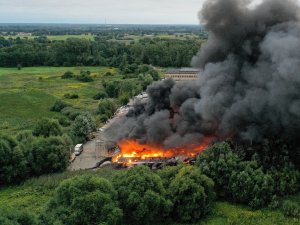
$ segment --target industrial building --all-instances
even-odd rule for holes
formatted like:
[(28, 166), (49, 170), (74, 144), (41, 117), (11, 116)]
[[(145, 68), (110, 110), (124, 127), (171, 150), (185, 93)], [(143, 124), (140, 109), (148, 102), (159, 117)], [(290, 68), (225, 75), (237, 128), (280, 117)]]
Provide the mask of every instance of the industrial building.
[(171, 69), (166, 72), (165, 77), (166, 78), (171, 78), (176, 81), (197, 80), (195, 79), (198, 79), (200, 72), (200, 70), (192, 68), (182, 68), (180, 69)]

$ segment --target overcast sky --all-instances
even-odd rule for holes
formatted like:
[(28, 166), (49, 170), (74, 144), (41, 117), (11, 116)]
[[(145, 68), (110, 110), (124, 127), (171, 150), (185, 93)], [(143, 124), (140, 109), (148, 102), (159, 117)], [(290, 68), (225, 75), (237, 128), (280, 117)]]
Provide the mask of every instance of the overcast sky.
[(106, 22), (108, 23), (135, 24), (198, 24), (197, 12), (200, 10), (203, 0), (0, 0), (0, 23), (59, 23), (94, 23), (98, 24)]

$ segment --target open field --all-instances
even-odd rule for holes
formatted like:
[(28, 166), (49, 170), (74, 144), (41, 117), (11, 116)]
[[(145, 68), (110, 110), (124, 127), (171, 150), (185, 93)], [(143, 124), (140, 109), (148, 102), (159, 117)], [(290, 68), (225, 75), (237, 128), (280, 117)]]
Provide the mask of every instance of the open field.
[[(136, 41), (140, 40), (144, 38), (154, 38), (171, 39), (184, 40), (188, 38), (199, 38), (197, 35), (193, 34), (169, 34), (165, 33), (167, 34), (151, 35), (126, 35), (123, 37), (119, 39), (112, 39), (109, 41), (113, 41), (122, 42), (127, 44), (132, 41)], [(48, 39), (54, 41), (58, 41), (65, 40), (69, 38), (77, 38), (81, 39), (94, 40), (94, 39), (96, 35), (91, 34), (89, 33), (90, 34), (72, 35), (51, 35), (47, 36)], [(32, 39), (37, 38), (37, 36), (23, 35), (13, 35), (15, 36), (9, 35), (5, 35), (7, 36), (1, 36), (8, 40), (10, 38), (15, 39), (19, 37), (22, 39), (26, 38), (28, 39)]]
[[(101, 169), (95, 172), (89, 171), (66, 172), (61, 174), (50, 175), (32, 179), (23, 184), (25, 185), (8, 187), (0, 189), (0, 208), (10, 208), (23, 210), (25, 209), (37, 214), (41, 212), (49, 199), (53, 196), (55, 188), (57, 187), (62, 180), (78, 175), (85, 174), (96, 174), (107, 179), (111, 179), (117, 171), (109, 169)], [(201, 222), (192, 225), (273, 225), (300, 225), (300, 220), (295, 218), (288, 218), (284, 216), (280, 209), (275, 210), (267, 209), (267, 208), (260, 210), (252, 210), (247, 207), (226, 202), (220, 202), (219, 200), (216, 204), (211, 214), (206, 219)], [(294, 201), (300, 203), (300, 194), (290, 197)]]
[[(53, 35), (47, 36), (48, 39), (53, 40), (65, 40), (69, 38), (78, 38), (83, 39), (94, 40), (95, 35), (89, 34), (83, 34), (79, 35)], [(5, 36), (2, 36), (6, 39), (12, 38), (14, 39), (18, 37), (22, 38), (26, 38), (31, 39), (35, 38), (38, 36), (22, 35), (16, 35), (14, 36), (9, 35)]]
[[(43, 117), (47, 117), (52, 118), (60, 114), (51, 112), (50, 108), (57, 99), (61, 99), (77, 108), (92, 111), (96, 109), (99, 102), (91, 98), (102, 88), (101, 79), (117, 80), (122, 78), (117, 69), (104, 67), (31, 67), (18, 70), (15, 68), (0, 68), (0, 132), (11, 133), (11, 132), (31, 128), (37, 121)], [(95, 81), (86, 83), (78, 81), (74, 79), (61, 79), (61, 76), (64, 72), (69, 71), (79, 74), (81, 70), (89, 70)], [(64, 95), (68, 93), (80, 95), (78, 99), (65, 99)], [(115, 75), (108, 77), (102, 76), (108, 71)]]

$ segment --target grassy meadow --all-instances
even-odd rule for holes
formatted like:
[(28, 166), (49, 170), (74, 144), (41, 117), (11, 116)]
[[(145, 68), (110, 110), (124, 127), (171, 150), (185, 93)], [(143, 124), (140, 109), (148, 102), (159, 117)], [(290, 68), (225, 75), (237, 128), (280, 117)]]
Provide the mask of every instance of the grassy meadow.
[[(23, 210), (28, 210), (33, 213), (38, 214), (42, 211), (45, 206), (54, 193), (55, 189), (61, 181), (74, 176), (85, 174), (96, 174), (107, 179), (111, 179), (118, 171), (113, 170), (106, 168), (108, 169), (101, 169), (97, 171), (87, 171), (65, 172), (60, 174), (48, 175), (26, 181), (23, 185), (17, 186), (7, 187), (0, 189), (0, 208), (7, 208)], [(215, 205), (210, 215), (205, 219), (198, 223), (190, 224), (185, 225), (262, 225), (300, 225), (300, 220), (298, 219), (284, 216), (280, 209), (273, 210), (266, 208), (259, 210), (253, 210), (248, 207), (231, 203), (218, 201)], [(293, 201), (300, 203), (300, 194), (290, 197)]]
[[(98, 101), (91, 98), (102, 88), (101, 79), (121, 79), (117, 69), (104, 67), (30, 67), (19, 70), (15, 68), (0, 68), (0, 132), (10, 133), (30, 128), (42, 117), (54, 118), (60, 114), (49, 111), (51, 107), (57, 99), (61, 99), (77, 108), (91, 111), (97, 109)], [(95, 81), (86, 83), (71, 79), (61, 79), (61, 76), (64, 72), (69, 71), (79, 74), (81, 70), (89, 70)], [(63, 97), (66, 93), (79, 95), (79, 99), (67, 99)], [(113, 75), (109, 77), (103, 75), (107, 72), (111, 72)]]

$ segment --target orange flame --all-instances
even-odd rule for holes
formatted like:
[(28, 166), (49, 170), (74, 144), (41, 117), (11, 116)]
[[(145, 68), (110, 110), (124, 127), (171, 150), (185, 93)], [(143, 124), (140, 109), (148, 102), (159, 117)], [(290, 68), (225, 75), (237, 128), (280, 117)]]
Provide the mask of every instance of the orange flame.
[(181, 147), (175, 148), (166, 148), (158, 144), (142, 144), (137, 141), (138, 140), (130, 139), (120, 141), (118, 145), (120, 149), (120, 154), (113, 159), (114, 162), (118, 162), (120, 158), (126, 158), (131, 159), (127, 162), (132, 162), (131, 158), (134, 159), (138, 159), (143, 160), (151, 158), (170, 158), (179, 156), (190, 157), (194, 157), (208, 147), (212, 139), (207, 137), (199, 145), (192, 144)]

